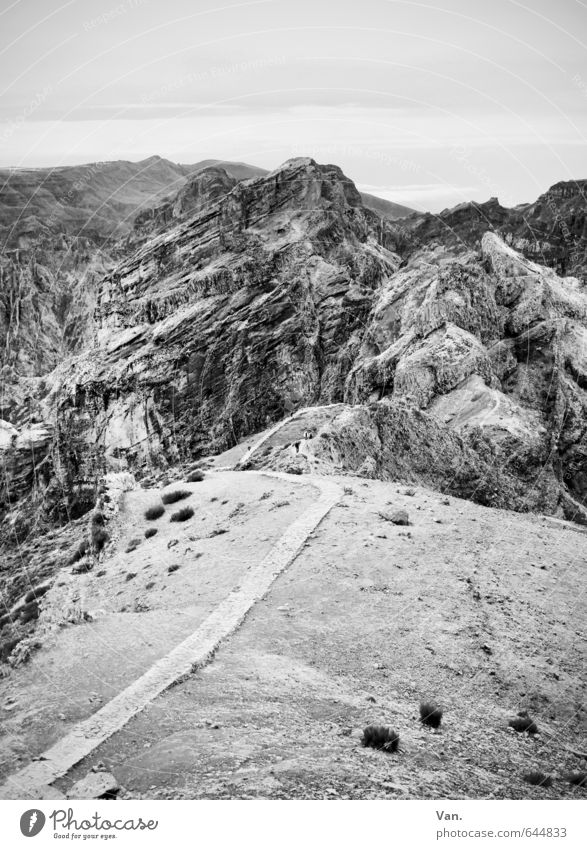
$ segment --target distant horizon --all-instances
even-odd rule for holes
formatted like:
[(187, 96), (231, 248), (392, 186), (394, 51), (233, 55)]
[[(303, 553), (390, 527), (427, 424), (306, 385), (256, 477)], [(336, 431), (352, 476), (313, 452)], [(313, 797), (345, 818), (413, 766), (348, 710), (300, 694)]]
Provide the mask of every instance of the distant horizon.
[(255, 168), (271, 173), (289, 160), (299, 158), (310, 158), (322, 165), (330, 164), (337, 165), (362, 193), (372, 195), (391, 203), (411, 208), (415, 212), (437, 214), (465, 203), (483, 204), (496, 197), (502, 206), (506, 208), (533, 203), (553, 186), (559, 183), (577, 183), (586, 181), (587, 177), (580, 177), (554, 180), (537, 193), (535, 197), (524, 200), (510, 206), (503, 202), (498, 195), (487, 195), (484, 199), (472, 198), (460, 200), (453, 204), (435, 209), (429, 208), (419, 208), (404, 194), (390, 192), (383, 187), (359, 182), (335, 161), (321, 161), (312, 156), (300, 154), (288, 158), (271, 167), (246, 161), (242, 159), (228, 159), (215, 156), (205, 156), (200, 159), (191, 161), (180, 161), (156, 153), (137, 159), (126, 158), (106, 159), (90, 159), (78, 162), (28, 166), (0, 165), (0, 171), (56, 171), (62, 169), (89, 166), (99, 163), (112, 164), (125, 162), (135, 165), (157, 158), (165, 162), (182, 167), (196, 166), (203, 162), (212, 161)]
[(0, 12), (3, 40), (0, 56), (0, 161), (10, 168), (71, 166), (93, 161), (142, 161), (155, 149), (172, 162), (201, 161), (212, 148), (215, 158), (272, 167), (302, 153), (322, 162), (335, 162), (367, 191), (394, 202), (434, 211), (497, 196), (506, 208), (530, 201), (555, 182), (577, 179), (585, 169), (587, 138), (587, 77), (582, 33), (587, 31), (587, 6), (578, 0), (567, 0), (554, 8), (550, 0), (493, 0), (442, 0), (442, 5), (423, 0), (342, 0), (335, 6), (325, 0), (240, 0), (168, 1), (164, 4), (144, 0), (46, 0), (36, 15), (28, 3), (14, 2)]

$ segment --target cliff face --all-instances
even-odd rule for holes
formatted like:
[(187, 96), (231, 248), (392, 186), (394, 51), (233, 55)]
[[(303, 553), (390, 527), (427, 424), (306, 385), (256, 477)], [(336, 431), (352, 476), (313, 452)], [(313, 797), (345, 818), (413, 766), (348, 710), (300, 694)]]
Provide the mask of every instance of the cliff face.
[[(64, 446), (75, 436), (83, 474), (128, 466), (139, 469), (220, 450), (302, 406), (343, 402), (370, 410), (378, 449), (335, 452), (347, 468), (369, 468), (375, 477), (416, 474), (422, 481), (486, 503), (519, 509), (536, 509), (580, 519), (587, 514), (584, 344), (587, 331), (587, 299), (582, 284), (524, 258), (492, 232), (483, 236), (479, 252), (463, 249), (463, 244), (433, 245), (413, 252), (406, 263), (393, 251), (395, 227), (364, 207), (358, 191), (338, 168), (297, 159), (263, 177), (238, 184), (220, 169), (209, 169), (175, 201), (138, 220), (134, 237), (137, 249), (104, 278), (97, 297), (94, 345), (55, 373), (48, 408)], [(478, 225), (469, 207), (452, 212), (464, 228)], [(494, 203), (495, 221), (503, 214)]]
[[(45, 375), (50, 371), (68, 354), (87, 343), (97, 287), (99, 282), (113, 262), (112, 252), (98, 247), (90, 239), (63, 236), (42, 238), (31, 250), (16, 249), (0, 255), (0, 367), (5, 381), (15, 380), (20, 377)], [(5, 397), (0, 403), (0, 418), (7, 417), (5, 406), (9, 399)]]
[(553, 268), (559, 275), (574, 275), (587, 282), (587, 227), (586, 218), (587, 196), (587, 180), (560, 182), (553, 186), (533, 203), (506, 209), (495, 197), (484, 203), (464, 203), (435, 215), (414, 215), (397, 225), (396, 236), (397, 242), (410, 252), (435, 243), (452, 247), (479, 249), (481, 240), (486, 231), (496, 232), (513, 248), (535, 262)]
[(96, 346), (55, 375), (59, 387), (51, 398), (62, 424), (67, 417), (91, 422), (91, 440), (103, 447), (107, 458), (142, 462), (162, 451), (170, 457), (223, 448), (305, 403), (327, 402), (342, 396), (346, 377), (379, 285), (399, 267), (399, 258), (385, 248), (387, 225), (363, 206), (355, 186), (334, 166), (319, 166), (311, 160), (294, 160), (265, 177), (238, 184), (226, 194), (213, 175), (198, 188), (198, 211), (148, 241), (104, 279), (99, 293), (96, 312)]
[[(108, 255), (76, 241), (37, 243), (34, 257), (24, 249), (2, 260), (5, 348), (2, 417), (20, 430), (45, 422), (47, 434), (34, 450), (58, 479), (59, 490), (87, 488), (106, 470), (130, 467), (137, 471), (222, 449), (302, 406), (343, 402), (365, 409), (381, 404), (374, 421), (395, 421), (376, 454), (343, 451), (344, 463), (358, 469), (365, 463), (379, 476), (436, 468), (433, 486), (451, 478), (453, 491), (499, 505), (581, 516), (587, 501), (585, 414), (586, 366), (583, 350), (587, 332), (583, 284), (524, 258), (495, 233), (502, 230), (507, 241), (519, 240), (510, 226), (516, 215), (532, 221), (553, 215), (570, 217), (582, 198), (580, 185), (558, 184), (531, 207), (506, 210), (494, 200), (485, 205), (465, 204), (438, 217), (422, 216), (404, 220), (401, 231), (365, 206), (355, 186), (337, 167), (299, 158), (268, 174), (242, 182), (217, 165), (198, 173), (172, 198), (138, 215), (133, 228)], [(10, 455), (12, 497), (35, 478), (27, 453), (28, 437), (19, 435), (21, 450)], [(483, 468), (488, 485), (471, 485), (476, 462)], [(9, 382), (19, 373), (47, 373), (41, 380)], [(423, 427), (430, 435), (430, 454), (421, 453)], [(461, 454), (468, 477), (451, 473)], [(576, 238), (583, 231), (576, 215)], [(490, 469), (504, 470), (499, 481)]]
[(345, 401), (365, 406), (356, 419), (349, 414), (326, 431), (328, 443), (349, 462), (348, 437), (356, 428), (365, 430), (353, 463), (356, 470), (371, 462), (373, 477), (410, 478), (481, 502), (509, 508), (560, 513), (571, 519), (586, 522), (587, 397), (585, 375), (585, 341), (587, 337), (587, 292), (575, 278), (562, 278), (522, 257), (491, 232), (483, 236), (481, 256), (470, 252), (458, 258), (444, 249), (417, 255), (381, 287), (345, 386)]
[[(85, 165), (47, 169), (0, 170), (0, 365), (6, 378), (41, 376), (52, 370), (63, 357), (87, 345), (98, 284), (108, 269), (159, 227), (197, 207), (200, 182), (209, 182), (214, 171), (227, 191), (237, 181), (220, 168), (209, 168), (201, 179), (199, 175), (206, 163), (179, 165), (155, 156), (140, 162), (98, 162)], [(226, 167), (242, 177), (247, 173), (245, 165), (226, 163)]]

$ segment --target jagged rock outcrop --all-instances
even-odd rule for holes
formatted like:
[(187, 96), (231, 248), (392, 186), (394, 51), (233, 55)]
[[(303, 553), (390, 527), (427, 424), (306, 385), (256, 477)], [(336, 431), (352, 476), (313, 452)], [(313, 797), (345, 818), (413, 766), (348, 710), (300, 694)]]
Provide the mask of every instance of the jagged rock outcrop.
[[(486, 450), (500, 453), (506, 468), (500, 504), (579, 515), (586, 504), (584, 411), (586, 366), (582, 352), (586, 329), (584, 292), (581, 283), (526, 260), (491, 231), (479, 241), (479, 251), (466, 247), (489, 222), (495, 231), (504, 228), (512, 215), (494, 200), (484, 207), (469, 204), (415, 225), (403, 262), (397, 252), (397, 228), (364, 206), (360, 193), (337, 167), (299, 158), (268, 174), (240, 182), (217, 165), (198, 173), (174, 198), (139, 216), (121, 251), (122, 259), (100, 281), (91, 328), (79, 332), (86, 348), (47, 376), (44, 390), (36, 395), (36, 417), (41, 395), (44, 419), (53, 425), (52, 457), (62, 488), (75, 480), (87, 486), (106, 470), (171, 462), (224, 448), (302, 405), (339, 402), (364, 406), (385, 402), (385, 418), (392, 408), (418, 412), (417, 433), (425, 420), (448, 469), (464, 444), (469, 463), (486, 463)], [(400, 460), (385, 459), (374, 459), (377, 475), (390, 474)], [(555, 187), (559, 203), (576, 203), (576, 194)], [(434, 226), (452, 235), (442, 240)], [(460, 492), (472, 489), (461, 480)], [(417, 240), (431, 242), (417, 250)], [(521, 487), (534, 493), (522, 498)]]
[[(154, 156), (140, 162), (98, 162), (85, 165), (47, 169), (0, 169), (0, 368), (6, 367), (14, 377), (41, 376), (52, 370), (63, 357), (87, 344), (98, 284), (108, 269), (153, 232), (154, 223), (160, 225), (197, 207), (202, 184), (211, 182), (211, 172), (217, 172), (230, 189), (237, 181), (222, 169), (210, 168), (201, 180), (199, 175), (206, 163), (182, 166)], [(256, 170), (236, 163), (233, 168), (241, 176)]]
[(464, 203), (435, 215), (429, 213), (412, 215), (396, 226), (396, 244), (406, 253), (411, 253), (423, 247), (438, 244), (461, 249), (473, 248), (478, 249), (484, 233), (490, 231), (497, 233), (513, 248), (531, 260), (554, 269), (560, 276), (571, 275), (587, 282), (587, 180), (578, 180), (557, 183), (532, 203), (509, 208), (503, 207), (495, 197), (484, 203)]
[(105, 278), (98, 296), (96, 346), (54, 375), (59, 384), (51, 399), (60, 428), (87, 431), (89, 443), (103, 447), (106, 460), (144, 461), (160, 452), (169, 458), (226, 447), (240, 436), (260, 429), (300, 405), (339, 398), (379, 285), (399, 267), (399, 258), (385, 247), (387, 225), (363, 205), (355, 187), (336, 166), (318, 166), (312, 159), (293, 160), (267, 176), (236, 185), (227, 195), (217, 190), (215, 178), (206, 185), (212, 196), (204, 208), (153, 238)]
[(208, 205), (214, 203), (227, 194), (237, 185), (238, 180), (227, 173), (221, 166), (210, 166), (194, 176), (182, 187), (178, 193), (160, 205), (154, 206), (138, 213), (134, 220), (133, 229), (124, 246), (135, 249), (140, 243), (166, 227), (170, 226), (175, 220), (192, 213), (196, 213)]
[(301, 406), (342, 402), (379, 411), (369, 414), (381, 447), (372, 454), (358, 451), (354, 462), (345, 448), (341, 455), (349, 468), (370, 467), (373, 475), (385, 477), (412, 472), (426, 482), (487, 503), (585, 518), (587, 501), (585, 482), (586, 435), (581, 426), (587, 407), (582, 339), (587, 332), (587, 297), (579, 280), (566, 278), (521, 256), (494, 233), (485, 233), (480, 252), (440, 244), (414, 253), (405, 264), (393, 251), (393, 227), (364, 207), (355, 186), (335, 167), (296, 159), (266, 176), (237, 184), (216, 168), (204, 173), (179, 202), (181, 213), (191, 205), (192, 214), (174, 216), (173, 208), (163, 206), (151, 220), (154, 234), (104, 278), (97, 298), (95, 343), (82, 355), (55, 372), (50, 404), (63, 444), (76, 437), (82, 472), (91, 478), (100, 469), (146, 466), (165, 457), (168, 462), (224, 448)]
[[(77, 238), (64, 236), (46, 237), (30, 249), (17, 249), (0, 256), (0, 365), (5, 379), (47, 375), (66, 355), (90, 342), (89, 332), (98, 284), (113, 261), (113, 254), (98, 247), (88, 238)], [(10, 400), (5, 392), (0, 405), (0, 411)]]
[[(586, 518), (587, 493), (581, 471), (587, 457), (587, 430), (578, 425), (587, 412), (587, 396), (583, 382), (583, 342), (587, 319), (587, 293), (575, 278), (560, 279), (555, 273), (522, 257), (491, 232), (483, 237), (481, 258), (469, 253), (457, 259), (446, 250), (417, 256), (383, 286), (364, 337), (363, 345), (347, 380), (346, 399), (358, 403), (388, 398), (424, 412), (469, 444), (481, 434), (496, 458), (492, 462), (524, 486), (515, 496), (505, 498), (506, 486), (495, 504), (563, 513), (573, 519)], [(448, 449), (442, 451), (449, 467), (459, 452)], [(415, 460), (419, 452), (413, 444), (409, 455)]]

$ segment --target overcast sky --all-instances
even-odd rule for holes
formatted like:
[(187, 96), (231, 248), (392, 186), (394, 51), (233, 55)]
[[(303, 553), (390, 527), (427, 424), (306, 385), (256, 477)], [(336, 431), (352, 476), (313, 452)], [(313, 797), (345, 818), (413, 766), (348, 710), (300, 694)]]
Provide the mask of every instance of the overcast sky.
[(484, 200), (496, 194), (506, 206), (534, 199), (555, 181), (587, 177), (587, 3), (579, 0), (445, 0), (422, 2), (407, 0), (164, 0), (0, 0), (0, 166), (49, 166), (115, 159), (139, 160), (155, 154), (186, 164), (209, 158), (240, 160), (271, 169), (292, 156), (306, 155), (339, 165), (362, 189), (414, 207), (435, 211), (469, 199)]

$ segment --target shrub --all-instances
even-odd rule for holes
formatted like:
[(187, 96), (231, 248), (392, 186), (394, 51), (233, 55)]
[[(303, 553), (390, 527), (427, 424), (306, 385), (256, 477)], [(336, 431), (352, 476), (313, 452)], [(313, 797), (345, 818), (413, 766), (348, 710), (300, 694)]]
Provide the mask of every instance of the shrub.
[(533, 735), (538, 733), (538, 728), (536, 724), (529, 716), (526, 712), (521, 712), (518, 718), (509, 721), (508, 725), (519, 733), (527, 732), (528, 734)]
[(187, 490), (173, 490), (163, 494), (162, 498), (163, 504), (172, 504), (187, 497), (191, 495), (191, 492)]
[(205, 477), (204, 473), (201, 470), (197, 469), (188, 473), (185, 478), (187, 482), (199, 482), (203, 481)]
[(95, 510), (92, 514), (91, 520), (92, 526), (103, 526), (105, 522), (105, 518), (103, 513), (99, 510)]
[(185, 521), (191, 518), (194, 514), (194, 510), (190, 507), (184, 507), (172, 514), (170, 521), (175, 522), (180, 522)]
[(587, 772), (578, 772), (576, 773), (572, 773), (567, 776), (568, 781), (572, 785), (582, 787), (587, 787)]
[(104, 528), (97, 525), (92, 525), (92, 529), (91, 534), (93, 547), (99, 553), (104, 547), (109, 538), (107, 533)]
[(442, 710), (433, 704), (425, 703), (420, 704), (420, 721), (425, 725), (435, 729), (440, 728), (443, 713)]
[(146, 529), (144, 533), (145, 538), (150, 538), (157, 534), (158, 530), (157, 528), (152, 527), (147, 529)]
[(72, 565), (82, 559), (87, 552), (89, 548), (89, 542), (84, 538), (79, 544), (71, 556), (69, 561), (70, 565)]
[(397, 751), (399, 744), (399, 735), (388, 727), (371, 725), (365, 728), (363, 732), (362, 743), (363, 747), (370, 747), (378, 750), (382, 750), (388, 752), (393, 752)]
[(179, 570), (180, 566), (179, 564), (173, 564), (168, 567), (167, 572), (170, 574), (178, 570)]
[(134, 551), (138, 546), (142, 540), (132, 539), (129, 543), (125, 551), (125, 553), (130, 553)]
[(523, 780), (528, 783), (534, 786), (550, 787), (552, 784), (552, 777), (540, 772), (532, 772), (527, 774), (523, 775)]
[(165, 513), (164, 507), (160, 504), (148, 508), (145, 512), (144, 516), (148, 520), (154, 520), (159, 518)]

